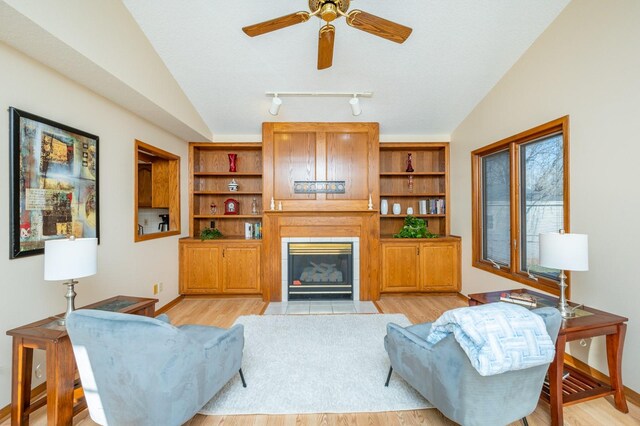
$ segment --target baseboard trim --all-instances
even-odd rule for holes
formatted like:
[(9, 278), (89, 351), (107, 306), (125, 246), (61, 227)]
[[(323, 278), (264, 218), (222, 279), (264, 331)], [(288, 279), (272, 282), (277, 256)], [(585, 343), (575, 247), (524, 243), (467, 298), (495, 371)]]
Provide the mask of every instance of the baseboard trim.
[[(32, 389), (31, 394), (31, 401), (32, 403), (39, 399), (46, 391), (46, 382), (44, 382)], [(3, 423), (10, 418), (11, 414), (11, 404), (10, 404), (0, 409), (0, 424)]]
[(459, 299), (468, 303), (469, 299), (468, 297), (460, 293), (456, 293), (456, 295)]
[[(572, 366), (585, 373), (589, 374), (595, 378), (606, 383), (610, 383), (610, 378), (605, 374), (583, 362), (569, 354), (565, 354), (564, 358), (566, 363)], [(624, 388), (624, 393), (627, 400), (640, 408), (640, 394), (626, 386)]]
[(171, 301), (166, 304), (157, 310), (155, 312), (155, 316), (161, 315), (161, 314), (165, 313), (172, 308), (182, 301), (185, 297), (184, 295), (179, 295), (178, 297)]

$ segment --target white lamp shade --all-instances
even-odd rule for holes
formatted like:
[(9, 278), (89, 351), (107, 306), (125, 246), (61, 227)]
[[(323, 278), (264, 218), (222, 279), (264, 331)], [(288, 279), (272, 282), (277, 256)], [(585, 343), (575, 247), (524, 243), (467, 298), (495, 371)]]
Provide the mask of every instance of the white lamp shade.
[(45, 241), (44, 266), (44, 279), (50, 281), (54, 281), (74, 279), (94, 275), (97, 271), (97, 238), (79, 238), (75, 239), (65, 239), (49, 240)]
[(588, 271), (588, 236), (584, 234), (556, 233), (545, 233), (539, 235), (540, 262), (540, 266), (561, 270), (576, 271)]

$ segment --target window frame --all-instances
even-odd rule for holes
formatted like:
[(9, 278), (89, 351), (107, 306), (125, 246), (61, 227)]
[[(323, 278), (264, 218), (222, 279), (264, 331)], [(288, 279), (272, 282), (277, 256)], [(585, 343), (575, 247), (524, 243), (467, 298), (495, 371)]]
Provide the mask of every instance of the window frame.
[[(538, 289), (555, 295), (559, 295), (558, 281), (549, 278), (541, 275), (536, 275), (537, 280), (529, 277), (526, 270), (522, 271), (521, 248), (522, 244), (521, 209), (522, 205), (521, 178), (521, 145), (556, 134), (562, 134), (563, 146), (563, 202), (564, 228), (565, 232), (570, 232), (569, 156), (569, 115), (557, 119), (477, 149), (471, 152), (472, 171), (472, 266)], [(490, 262), (482, 258), (483, 238), (483, 193), (482, 158), (488, 155), (496, 153), (505, 149), (509, 150), (510, 168), (510, 266), (501, 266), (499, 270)], [(565, 271), (567, 278), (566, 282), (570, 287), (570, 272)], [(569, 298), (570, 292), (569, 286), (568, 293)]]

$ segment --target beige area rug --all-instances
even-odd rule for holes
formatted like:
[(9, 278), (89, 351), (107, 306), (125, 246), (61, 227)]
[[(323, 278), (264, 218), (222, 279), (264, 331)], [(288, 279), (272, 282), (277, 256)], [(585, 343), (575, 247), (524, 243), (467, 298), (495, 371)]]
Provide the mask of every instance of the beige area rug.
[(248, 387), (243, 388), (237, 375), (201, 410), (201, 414), (218, 415), (263, 414), (346, 413), (395, 411), (431, 408), (431, 404), (395, 374), (388, 387), (383, 386), (390, 365), (383, 341), (387, 323), (393, 322), (403, 326), (410, 325), (410, 321), (403, 315), (300, 315), (241, 316), (236, 322), (245, 325), (245, 347), (242, 367)]

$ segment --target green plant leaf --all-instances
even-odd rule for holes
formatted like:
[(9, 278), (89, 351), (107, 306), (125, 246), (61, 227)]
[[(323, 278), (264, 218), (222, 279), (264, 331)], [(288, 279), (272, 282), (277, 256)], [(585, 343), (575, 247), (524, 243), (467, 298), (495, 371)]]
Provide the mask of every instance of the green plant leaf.
[(438, 234), (434, 234), (429, 231), (426, 226), (426, 222), (422, 219), (410, 215), (405, 218), (403, 226), (399, 233), (393, 235), (394, 238), (436, 238)]
[(223, 238), (223, 234), (216, 228), (204, 228), (201, 232), (200, 237), (202, 241), (206, 240)]

